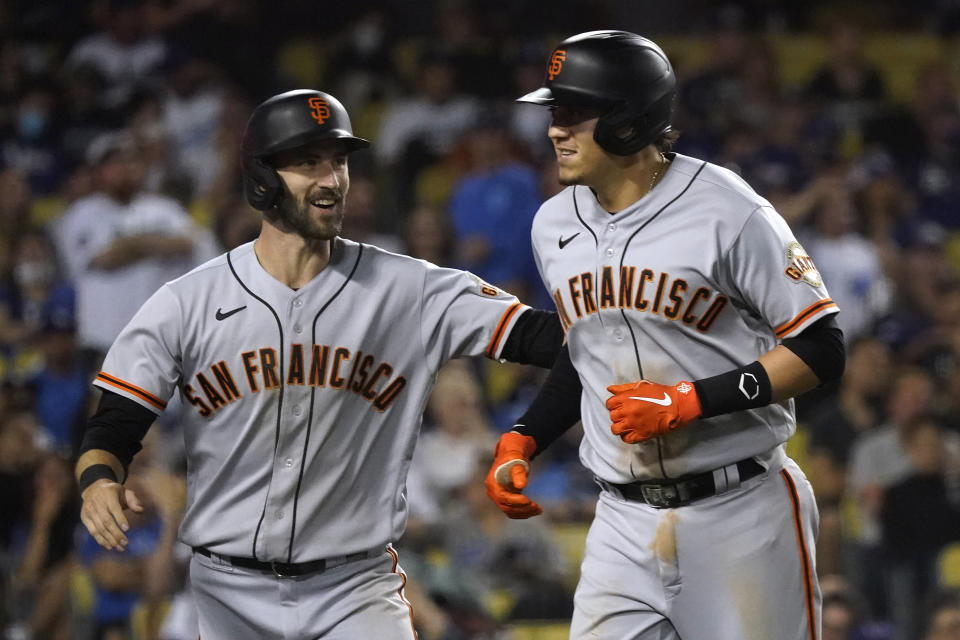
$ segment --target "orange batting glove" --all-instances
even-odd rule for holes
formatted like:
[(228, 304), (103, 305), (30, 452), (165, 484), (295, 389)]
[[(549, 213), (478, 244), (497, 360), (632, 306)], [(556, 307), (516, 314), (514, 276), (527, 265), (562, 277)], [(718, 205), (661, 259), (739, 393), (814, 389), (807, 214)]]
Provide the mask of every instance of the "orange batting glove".
[(610, 386), (606, 389), (613, 394), (606, 402), (606, 406), (610, 413), (612, 432), (620, 437), (624, 442), (633, 444), (674, 431), (702, 415), (702, 408), (693, 384), (684, 380), (674, 386), (662, 385), (645, 379), (638, 382)]
[(524, 519), (541, 514), (543, 509), (520, 492), (526, 487), (529, 468), (529, 461), (536, 449), (536, 443), (532, 437), (508, 431), (501, 436), (495, 450), (495, 459), (485, 479), (486, 492), (492, 501), (511, 519)]

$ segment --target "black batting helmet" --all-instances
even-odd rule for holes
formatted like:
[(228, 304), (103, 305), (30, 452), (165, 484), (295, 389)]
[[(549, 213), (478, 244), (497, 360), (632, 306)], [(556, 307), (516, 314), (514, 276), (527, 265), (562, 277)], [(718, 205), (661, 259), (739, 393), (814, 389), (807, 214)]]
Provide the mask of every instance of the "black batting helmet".
[(281, 177), (264, 159), (278, 152), (296, 148), (315, 141), (331, 139), (342, 140), (345, 144), (348, 152), (371, 146), (369, 141), (354, 136), (347, 111), (335, 97), (327, 93), (314, 90), (294, 90), (271, 97), (255, 108), (246, 125), (241, 144), (241, 157), (245, 195), (249, 203), (258, 210), (266, 210), (278, 203), (283, 193)]
[(517, 100), (548, 106), (593, 107), (603, 110), (593, 136), (596, 142), (608, 152), (619, 155), (629, 155), (637, 152), (671, 130), (673, 102), (676, 90), (676, 80), (672, 66), (661, 48), (651, 40), (626, 31), (603, 30), (582, 33), (566, 39), (555, 48), (549, 61), (543, 87), (525, 95)]

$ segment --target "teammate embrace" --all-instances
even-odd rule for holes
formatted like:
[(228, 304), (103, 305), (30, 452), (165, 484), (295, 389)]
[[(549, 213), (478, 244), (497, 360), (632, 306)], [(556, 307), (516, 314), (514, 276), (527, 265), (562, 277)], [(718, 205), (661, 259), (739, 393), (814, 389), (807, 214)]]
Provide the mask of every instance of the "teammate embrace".
[(307, 89), (280, 94), (257, 106), (248, 122), (242, 143), (244, 187), (249, 203), (264, 214), (261, 235), (159, 288), (120, 334), (94, 383), (104, 392), (86, 433), (76, 471), (83, 497), (82, 521), (101, 546), (122, 550), (128, 545), (126, 510), (140, 511), (138, 496), (121, 484), (143, 436), (174, 394), (182, 397), (189, 494), (179, 537), (194, 549), (190, 575), (204, 640), (278, 637), (412, 639), (416, 636), (393, 541), (401, 537), (406, 519), (405, 480), (426, 400), (439, 370), (451, 357), (477, 355), (554, 367), (538, 397), (512, 431), (501, 437), (487, 481), (488, 494), (509, 517), (532, 517), (542, 510), (522, 493), (532, 459), (582, 416), (581, 458), (602, 487), (576, 593), (571, 637), (652, 640), (813, 640), (819, 636), (820, 596), (812, 557), (818, 517), (810, 485), (783, 447), (796, 427), (791, 398), (842, 374), (845, 350), (832, 303), (813, 263), (774, 208), (731, 171), (671, 151), (675, 74), (663, 51), (652, 41), (623, 31), (596, 31), (565, 39), (550, 56), (544, 86), (520, 99), (551, 108), (550, 136), (564, 190), (543, 204), (532, 227), (537, 268), (560, 313), (536, 310), (465, 272), (436, 266), (339, 237), (349, 185), (348, 156), (370, 143), (353, 135), (346, 109), (331, 95)]

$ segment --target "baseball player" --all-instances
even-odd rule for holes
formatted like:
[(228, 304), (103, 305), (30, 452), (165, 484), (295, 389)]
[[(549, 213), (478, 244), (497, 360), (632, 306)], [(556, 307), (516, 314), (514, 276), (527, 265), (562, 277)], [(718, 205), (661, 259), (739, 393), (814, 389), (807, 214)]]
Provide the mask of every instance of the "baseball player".
[(187, 408), (182, 419), (186, 447), (188, 499), (179, 537), (194, 549), (190, 572), (204, 640), (250, 638), (306, 638), (408, 640), (416, 637), (404, 591), (405, 578), (391, 543), (403, 533), (407, 513), (405, 482), (424, 406), (439, 369), (451, 358), (472, 355), (550, 366), (564, 337), (555, 313), (527, 308), (514, 297), (462, 271), (443, 268), (339, 237), (349, 183), (348, 154), (370, 143), (353, 135), (347, 112), (333, 96), (319, 91), (299, 90), (277, 95), (258, 106), (248, 121), (242, 142), (244, 186), (249, 203), (265, 214), (259, 239), (218, 257), (158, 289), (112, 344), (94, 384), (104, 391), (98, 410), (89, 422), (76, 472), (83, 497), (82, 521), (101, 546), (123, 550), (127, 544), (125, 509), (140, 511), (139, 498), (121, 484), (141, 438), (175, 392)]
[(844, 351), (834, 305), (814, 264), (777, 212), (732, 171), (670, 151), (675, 76), (663, 51), (649, 39), (621, 31), (595, 31), (571, 37), (553, 50), (543, 87), (519, 99), (552, 108), (549, 136), (555, 147), (560, 182), (569, 186), (541, 206), (532, 227), (532, 242), (539, 270), (567, 331), (568, 356), (561, 355), (541, 393), (512, 431), (501, 437), (487, 481), (488, 495), (512, 518), (536, 516), (541, 508), (522, 494), (531, 460), (581, 411), (584, 433), (579, 455), (602, 489), (588, 536), (571, 627), (571, 638), (719, 640), (814, 640), (819, 637), (820, 599), (813, 554), (819, 518), (810, 485), (797, 465), (785, 455), (784, 444), (796, 428), (791, 398), (843, 373)]

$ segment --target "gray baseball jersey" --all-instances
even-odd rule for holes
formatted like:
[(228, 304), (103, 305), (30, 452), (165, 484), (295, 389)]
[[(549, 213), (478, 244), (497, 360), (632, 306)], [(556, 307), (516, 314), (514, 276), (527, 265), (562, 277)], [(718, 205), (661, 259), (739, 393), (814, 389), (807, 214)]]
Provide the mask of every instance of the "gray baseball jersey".
[(472, 275), (337, 238), (329, 265), (307, 285), (295, 291), (271, 277), (259, 264), (251, 242), (210, 261), (158, 290), (124, 329), (108, 353), (94, 384), (133, 400), (159, 414), (175, 391), (181, 394), (186, 409), (183, 421), (188, 469), (187, 507), (180, 533), (182, 541), (226, 555), (253, 557), (266, 561), (299, 562), (349, 554), (385, 545), (401, 536), (406, 520), (405, 482), (423, 410), (438, 371), (451, 357), (483, 354), (498, 359), (506, 338), (525, 307), (514, 297), (488, 285)]
[(838, 312), (814, 265), (775, 209), (731, 171), (675, 153), (671, 166), (655, 190), (627, 208), (612, 215), (601, 207), (589, 188), (570, 186), (543, 204), (533, 223), (532, 240), (539, 271), (565, 325), (571, 358), (583, 383), (581, 410), (585, 434), (580, 451), (582, 462), (600, 478), (615, 483), (676, 476), (715, 469), (752, 456), (768, 461), (796, 429), (792, 401), (696, 421), (672, 434), (636, 445), (626, 444), (610, 430), (610, 417), (604, 405), (607, 386), (645, 378), (663, 384), (709, 377), (747, 364), (775, 346), (778, 340), (795, 335), (824, 315)]

